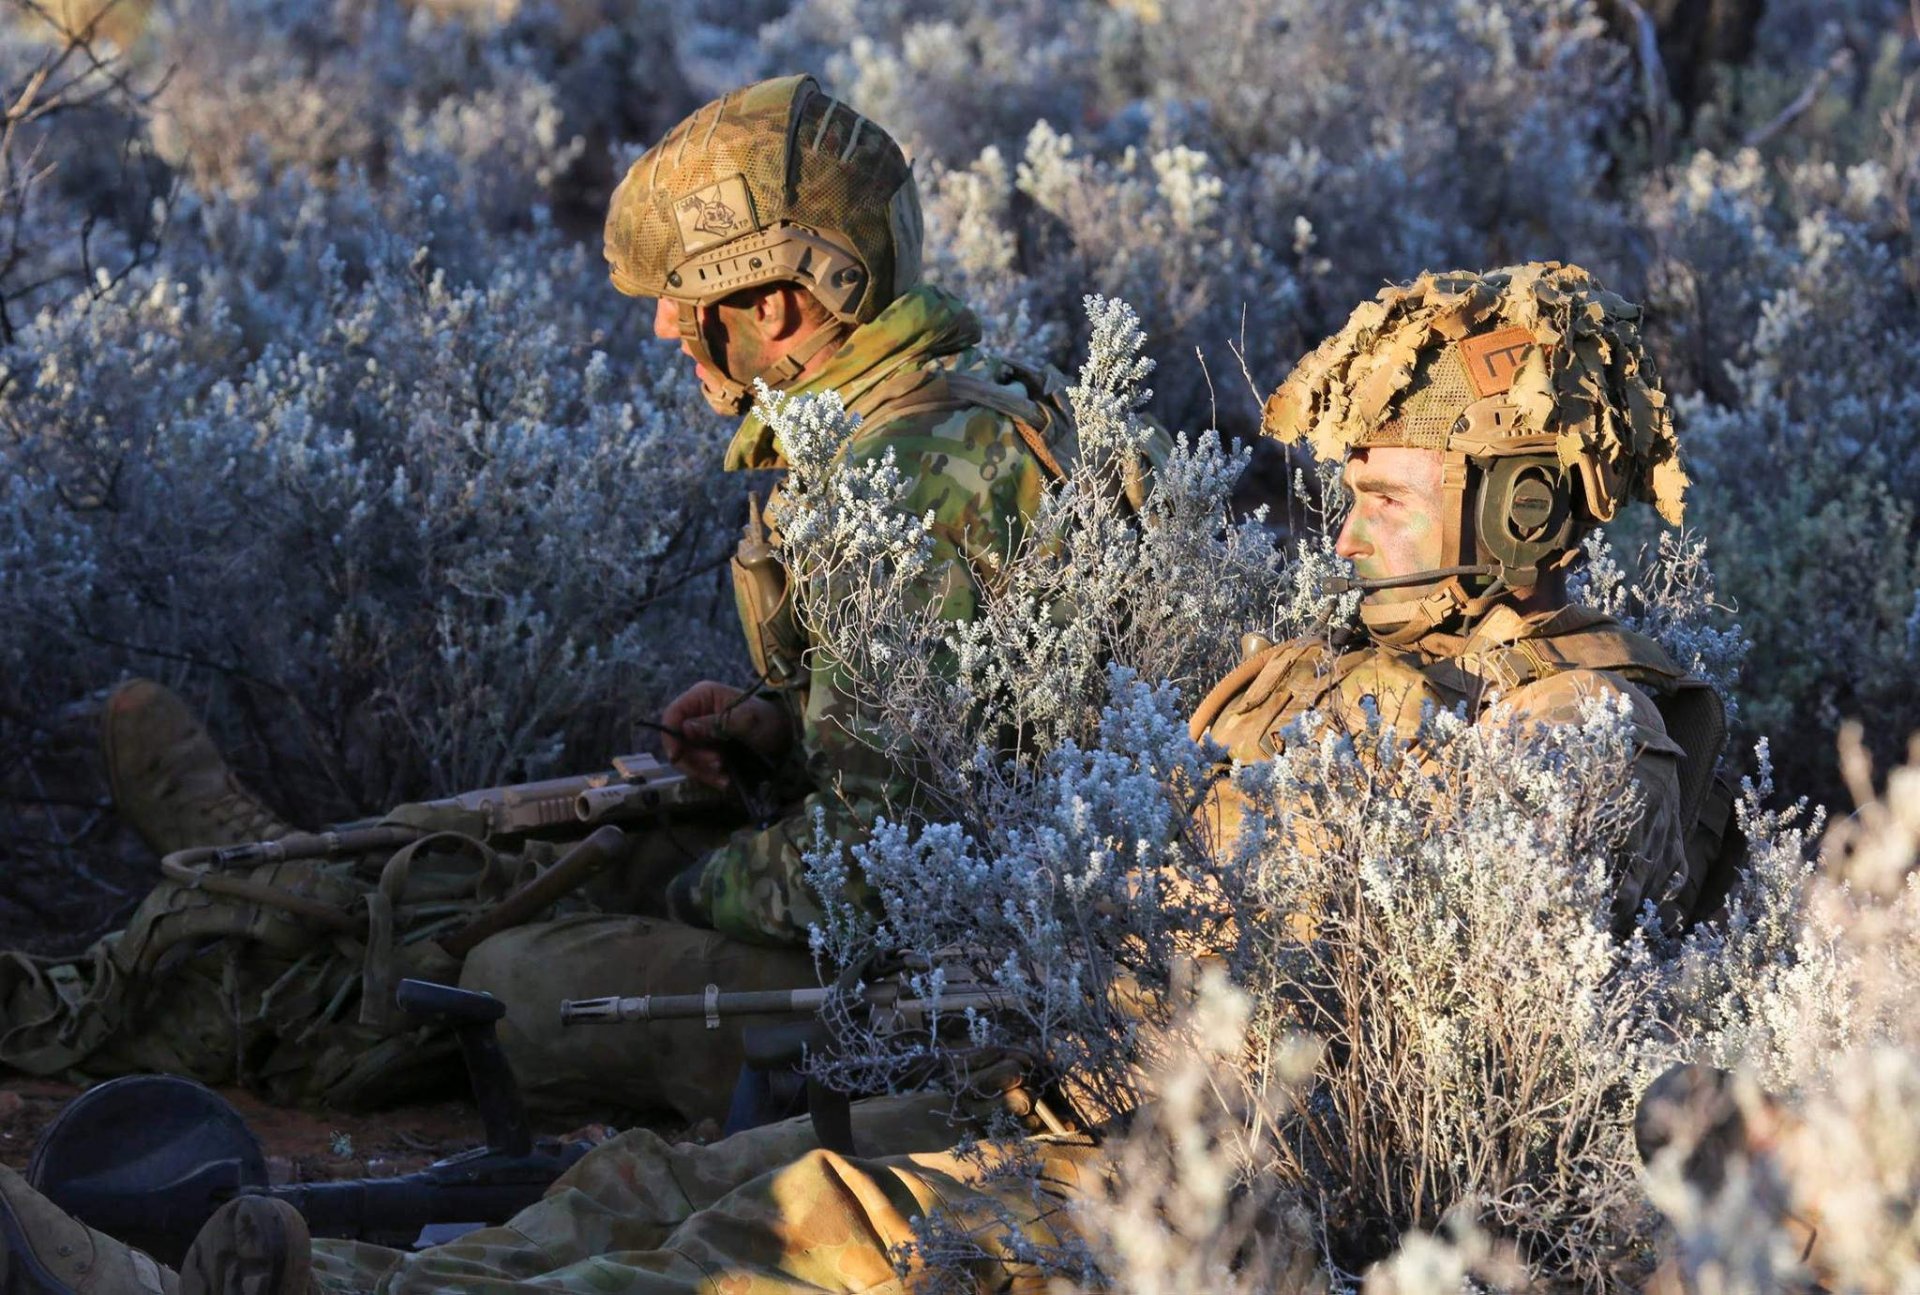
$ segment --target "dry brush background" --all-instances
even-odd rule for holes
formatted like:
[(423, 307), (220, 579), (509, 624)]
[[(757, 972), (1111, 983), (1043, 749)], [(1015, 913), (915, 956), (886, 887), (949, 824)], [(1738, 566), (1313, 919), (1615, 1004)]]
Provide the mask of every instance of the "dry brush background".
[[(1741, 1064), (1803, 1106), (1828, 1155), (1816, 1169), (1846, 1188), (1845, 1286), (1876, 1291), (1918, 1281), (1914, 856), (1920, 799), (1907, 772), (1873, 792), (1920, 722), (1920, 394), (1916, 12), (1899, 0), (798, 0), (464, 3), (124, 0), (104, 12), (8, 0), (0, 75), (0, 900), (14, 938), (70, 947), (137, 897), (153, 868), (115, 824), (89, 764), (89, 703), (126, 673), (160, 676), (200, 705), (245, 776), (305, 826), (423, 795), (598, 764), (685, 681), (743, 671), (720, 573), (743, 489), (717, 472), (725, 434), (642, 312), (607, 287), (596, 238), (605, 197), (624, 162), (710, 94), (757, 76), (811, 69), (909, 146), (927, 199), (930, 273), (977, 305), (997, 346), (1081, 370), (1085, 410), (1124, 437), (1137, 399), (1169, 427), (1249, 435), (1261, 393), (1382, 280), (1538, 257), (1578, 260), (1645, 303), (1696, 480), (1684, 543), (1623, 529), (1584, 595), (1627, 611), (1729, 687), (1744, 770), (1765, 737), (1774, 787), (1748, 807), (1758, 881), (1739, 922), (1681, 947), (1612, 947), (1594, 924), (1614, 816), (1590, 812), (1618, 771), (1618, 718), (1600, 713), (1556, 749), (1444, 731), (1462, 793), (1400, 818), (1370, 818), (1392, 799), (1423, 804), (1376, 735), (1328, 736), (1254, 778), (1276, 807), (1312, 803), (1338, 847), (1307, 873), (1273, 839), (1210, 865), (1263, 910), (1350, 896), (1343, 943), (1269, 942), (1188, 1023), (1206, 1045), (1166, 1053), (1235, 1058), (1161, 1087), (1195, 1097), (1140, 1135), (1189, 1152), (1140, 1162), (1229, 1169), (1138, 1186), (1088, 1260), (1130, 1290), (1277, 1285), (1318, 1268), (1333, 1282), (1398, 1249), (1381, 1282), (1635, 1286), (1658, 1228), (1624, 1138), (1635, 1087), (1680, 1055)], [(1154, 634), (1049, 640), (1012, 604), (979, 633), (969, 685), (1058, 744), (1026, 781), (972, 777), (952, 733), (952, 832), (873, 851), (871, 873), (1013, 887), (1037, 918), (995, 937), (1051, 958), (1157, 944), (1157, 927), (1071, 925), (1110, 844), (1153, 818), (1142, 785), (1177, 786), (1194, 757), (1177, 732), (1182, 700), (1242, 629), (1297, 626), (1327, 559), (1283, 462), (1258, 456), (1236, 498), (1273, 504), (1265, 526), (1228, 519), (1238, 457), (1196, 434), (1153, 548), (1114, 555), (1094, 514), (1059, 519), (1075, 595), (1089, 608), (1150, 572), (1166, 601), (1121, 618)], [(1357, 1037), (1322, 1090), (1271, 1006), (1282, 985), (1341, 974), (1423, 1043), (1417, 1068)], [(1655, 1186), (1717, 1290), (1768, 1290), (1795, 1258), (1756, 1240), (1754, 1190), (1706, 1202)], [(1064, 869), (1083, 879), (1072, 902), (1020, 889)], [(1849, 814), (1815, 869), (1825, 824), (1798, 796)], [(1342, 1099), (1386, 1086), (1377, 1064), (1414, 1110)], [(1010, 678), (987, 649), (1019, 646), (1035, 668)], [(1471, 973), (1393, 987), (1414, 966)], [(1028, 610), (1061, 591), (1035, 571)], [(1150, 400), (1129, 361), (1155, 358)]]

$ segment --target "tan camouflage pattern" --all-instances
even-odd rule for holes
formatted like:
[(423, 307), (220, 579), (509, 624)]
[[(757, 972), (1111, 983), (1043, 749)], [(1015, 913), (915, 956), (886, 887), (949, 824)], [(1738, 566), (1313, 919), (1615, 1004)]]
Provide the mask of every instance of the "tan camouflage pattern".
[[(788, 76), (737, 89), (695, 111), (634, 163), (614, 193), (606, 222), (604, 248), (614, 286), (624, 294), (709, 304), (744, 288), (782, 280), (803, 281), (830, 311), (852, 323), (868, 323), (920, 278), (922, 229), (918, 193), (909, 162), (887, 132), (824, 92), (810, 76)], [(818, 260), (785, 245), (798, 229), (843, 260), (824, 282), (813, 271)]]
[[(824, 815), (828, 833), (841, 840), (858, 840), (877, 814), (913, 804), (914, 777), (891, 759), (830, 655), (812, 650), (801, 685), (784, 693), (799, 726), (805, 763), (816, 792), (771, 828), (739, 837), (704, 860), (690, 895), (695, 914), (724, 932), (746, 939), (802, 945), (822, 910), (805, 883), (801, 853), (813, 840), (815, 811)], [(973, 617), (982, 588), (1021, 540), (1048, 487), (1048, 473), (1009, 417), (977, 407), (871, 420), (861, 425), (846, 453), (858, 462), (892, 453), (911, 490), (900, 507), (914, 515), (933, 514), (934, 560), (918, 596), (944, 620)], [(815, 377), (790, 389), (793, 395), (836, 390), (853, 413), (864, 412), (882, 383), (910, 369), (938, 367), (1016, 388), (1003, 362), (978, 349), (979, 321), (956, 297), (924, 285), (905, 294), (872, 323), (857, 330)], [(728, 470), (784, 468), (773, 433), (757, 415), (747, 416), (727, 451)], [(767, 511), (777, 519), (778, 493)]]
[[(1381, 721), (1409, 741), (1417, 734), (1424, 708), (1464, 705), (1478, 721), (1500, 712), (1539, 725), (1578, 723), (1583, 698), (1625, 696), (1633, 709), (1639, 744), (1633, 772), (1647, 803), (1628, 854), (1632, 862), (1616, 881), (1614, 924), (1624, 933), (1644, 902), (1653, 901), (1668, 924), (1691, 915), (1705, 878), (1689, 859), (1680, 785), (1681, 747), (1668, 735), (1654, 696), (1687, 680), (1685, 674), (1658, 645), (1594, 611), (1577, 607), (1526, 614), (1501, 604), (1479, 621), (1467, 636), (1433, 633), (1408, 648), (1395, 649), (1370, 642), (1339, 650), (1323, 638), (1298, 638), (1256, 654), (1217, 687), (1193, 718), (1193, 732), (1220, 744), (1234, 763), (1251, 763), (1270, 758), (1284, 749), (1284, 730), (1309, 709), (1353, 730), (1366, 724), (1365, 705), (1377, 706)], [(1200, 818), (1212, 841), (1231, 842), (1240, 830), (1246, 807), (1228, 779), (1213, 787)], [(1549, 666), (1535, 677), (1515, 682), (1514, 653)], [(1561, 656), (1610, 663), (1611, 668), (1551, 668)]]
[(1519, 328), (1532, 337), (1505, 396), (1517, 415), (1510, 435), (1552, 437), (1562, 466), (1580, 473), (1588, 521), (1607, 522), (1628, 498), (1651, 502), (1669, 523), (1681, 523), (1687, 479), (1681, 466), (1671, 411), (1639, 334), (1640, 307), (1604, 289), (1586, 270), (1553, 262), (1537, 262), (1486, 272), (1424, 273), (1409, 283), (1389, 286), (1354, 310), (1344, 326), (1302, 360), (1266, 404), (1262, 430), (1285, 443), (1308, 442), (1319, 458), (1341, 462), (1355, 446), (1398, 441), (1389, 428), (1413, 394), (1423, 359), (1446, 344), (1502, 328)]
[(912, 1220), (937, 1208), (972, 1231), (987, 1257), (968, 1271), (968, 1290), (1045, 1292), (1045, 1279), (1010, 1256), (1003, 1219), (1010, 1218), (1032, 1242), (1057, 1245), (1069, 1226), (1067, 1204), (1102, 1167), (1090, 1143), (1037, 1137), (1021, 1145), (1039, 1161), (1038, 1191), (1025, 1179), (998, 1181), (982, 1171), (1000, 1160), (992, 1150), (979, 1160), (946, 1150), (958, 1133), (944, 1116), (948, 1099), (925, 1095), (871, 1099), (854, 1105), (855, 1137), (867, 1154), (853, 1158), (819, 1149), (805, 1119), (750, 1130), (708, 1146), (668, 1143), (648, 1130), (631, 1130), (586, 1156), (537, 1203), (507, 1223), (413, 1255), (357, 1243), (315, 1241), (314, 1280), (318, 1291), (383, 1295), (522, 1290), (749, 1295), (801, 1292), (904, 1292), (925, 1287), (926, 1270), (917, 1264), (897, 1272), (894, 1255), (913, 1238)]

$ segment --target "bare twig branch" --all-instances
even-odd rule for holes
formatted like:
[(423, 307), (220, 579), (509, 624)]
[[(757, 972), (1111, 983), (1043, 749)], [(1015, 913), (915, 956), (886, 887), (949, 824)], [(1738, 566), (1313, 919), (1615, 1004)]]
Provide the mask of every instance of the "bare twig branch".
[(1668, 79), (1659, 45), (1657, 28), (1644, 8), (1635, 0), (1615, 0), (1634, 28), (1634, 51), (1640, 74), (1641, 94), (1649, 131), (1654, 165), (1659, 166), (1666, 164), (1670, 153), (1671, 105)]
[(1846, 49), (1836, 51), (1812, 77), (1795, 98), (1773, 118), (1748, 134), (1742, 141), (1743, 147), (1759, 148), (1774, 139), (1812, 108), (1834, 78), (1846, 70), (1851, 64), (1851, 55)]

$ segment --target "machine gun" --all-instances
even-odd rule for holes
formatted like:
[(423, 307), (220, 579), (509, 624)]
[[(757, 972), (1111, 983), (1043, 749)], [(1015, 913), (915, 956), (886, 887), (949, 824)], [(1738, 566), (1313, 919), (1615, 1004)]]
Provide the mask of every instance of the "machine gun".
[(493, 1029), (505, 1006), (492, 996), (417, 980), (402, 980), (395, 996), (401, 1008), (420, 1023), (449, 1025), (460, 1043), (485, 1131), (485, 1145), (438, 1161), (417, 1172), (386, 1178), (269, 1185), (261, 1145), (233, 1106), (205, 1086), (173, 1076), (137, 1075), (102, 1083), (69, 1103), (43, 1133), (31, 1160), (27, 1180), (53, 1202), (86, 1223), (176, 1266), (202, 1225), (225, 1201), (244, 1194), (275, 1196), (299, 1208), (314, 1236), (356, 1239), (405, 1248), (427, 1229), (455, 1235), (472, 1227), (503, 1222), (541, 1197), (552, 1182), (591, 1149), (588, 1143), (533, 1138), (522, 1099)]
[[(884, 1034), (906, 1029), (936, 1030), (941, 1020), (962, 1021), (968, 1014), (1005, 1007), (1006, 995), (962, 973), (932, 997), (914, 993), (902, 973), (883, 975), (871, 983), (860, 983), (855, 967), (834, 988), (816, 987), (779, 990), (725, 991), (710, 983), (702, 993), (602, 997), (563, 1001), (560, 1008), (562, 1025), (614, 1024), (674, 1019), (704, 1019), (707, 1029), (718, 1029), (727, 1016), (791, 1015), (794, 1020), (771, 1025), (749, 1025), (741, 1033), (746, 1067), (725, 1128), (729, 1133), (803, 1110), (810, 1116), (820, 1146), (844, 1155), (855, 1155), (849, 1095), (825, 1086), (808, 1073), (804, 1078), (804, 1104), (775, 1092), (771, 1080), (800, 1073), (808, 1055), (822, 1053), (833, 1045), (833, 1025), (823, 1010), (838, 998), (841, 1009), (866, 1010), (868, 1027)], [(1068, 1134), (1079, 1124), (1063, 1094), (1050, 1084), (1044, 1094), (1027, 1093), (1021, 1115), (1028, 1115), (1053, 1134)]]
[[(69, 1104), (42, 1133), (27, 1171), (30, 1184), (82, 1222), (176, 1266), (208, 1218), (225, 1202), (243, 1194), (275, 1196), (299, 1208), (314, 1236), (362, 1240), (405, 1249), (419, 1238), (443, 1241), (475, 1227), (503, 1223), (542, 1197), (553, 1182), (591, 1149), (588, 1143), (533, 1138), (522, 1099), (493, 1029), (506, 1007), (492, 996), (418, 980), (401, 980), (395, 995), (399, 1007), (420, 1023), (450, 1026), (460, 1043), (485, 1132), (485, 1145), (440, 1160), (414, 1173), (390, 1177), (270, 1185), (260, 1143), (231, 1103), (195, 1081), (164, 1075), (133, 1075), (100, 1084)], [(711, 1029), (731, 1014), (794, 1013), (794, 1021), (743, 1030), (748, 1076), (793, 1075), (809, 1051), (829, 1046), (832, 1037), (821, 1011), (835, 991), (823, 988), (729, 992), (710, 986), (702, 993), (570, 1000), (561, 1005), (563, 1023), (580, 1024), (704, 1018)], [(994, 1009), (1000, 996), (988, 987), (961, 984), (930, 999), (905, 992), (898, 976), (845, 990), (881, 1027), (931, 1024), (941, 1014)], [(806, 1078), (807, 1109), (823, 1147), (855, 1153), (848, 1096)], [(1057, 1091), (1031, 1094), (1024, 1111), (1052, 1131), (1066, 1133), (1075, 1126), (1054, 1112), (1071, 1109)]]

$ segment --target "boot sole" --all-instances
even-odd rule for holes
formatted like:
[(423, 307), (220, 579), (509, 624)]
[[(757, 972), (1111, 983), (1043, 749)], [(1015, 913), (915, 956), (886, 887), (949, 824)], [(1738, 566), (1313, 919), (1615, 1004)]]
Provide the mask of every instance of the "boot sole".
[(267, 1196), (242, 1196), (223, 1205), (200, 1231), (182, 1264), (180, 1295), (306, 1295), (311, 1287), (311, 1237), (301, 1213), (287, 1202)]

